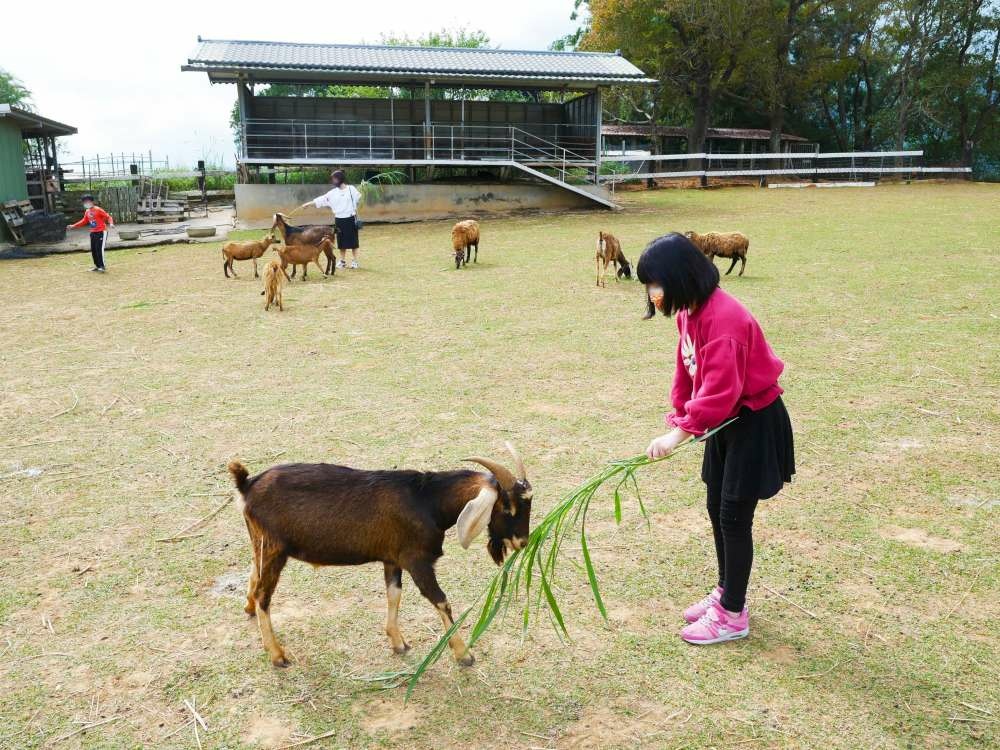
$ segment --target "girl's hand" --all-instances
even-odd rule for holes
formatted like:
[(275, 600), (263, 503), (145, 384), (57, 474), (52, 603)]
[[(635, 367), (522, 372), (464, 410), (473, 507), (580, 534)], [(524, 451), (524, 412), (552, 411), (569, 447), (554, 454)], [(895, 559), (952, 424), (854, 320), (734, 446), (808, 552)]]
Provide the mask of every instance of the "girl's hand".
[(674, 430), (655, 439), (649, 445), (646, 452), (647, 457), (653, 460), (661, 458), (666, 456), (673, 452), (679, 446), (691, 438), (691, 434), (684, 431), (679, 428), (675, 428)]

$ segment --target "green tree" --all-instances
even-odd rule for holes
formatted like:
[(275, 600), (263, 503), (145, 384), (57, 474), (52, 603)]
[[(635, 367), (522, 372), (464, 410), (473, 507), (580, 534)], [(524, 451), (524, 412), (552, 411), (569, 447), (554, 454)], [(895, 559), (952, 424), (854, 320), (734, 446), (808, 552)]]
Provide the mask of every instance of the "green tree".
[(0, 103), (9, 104), (29, 111), (34, 109), (31, 99), (31, 92), (12, 74), (3, 69), (0, 69)]
[(745, 66), (750, 45), (747, 30), (754, 18), (759, 17), (759, 0), (589, 0), (590, 23), (580, 40), (579, 48), (591, 50), (621, 50), (623, 54), (661, 82), (650, 116), (654, 122), (659, 122), (670, 98), (679, 96), (685, 101), (690, 112), (687, 144), (689, 153), (702, 152), (714, 109), (721, 98), (736, 87)]

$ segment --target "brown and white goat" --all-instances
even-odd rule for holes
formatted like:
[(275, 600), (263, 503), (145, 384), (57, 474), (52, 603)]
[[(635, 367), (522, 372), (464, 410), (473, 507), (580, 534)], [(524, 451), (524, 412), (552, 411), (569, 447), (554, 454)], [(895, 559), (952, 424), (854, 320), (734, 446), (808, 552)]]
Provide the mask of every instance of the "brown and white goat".
[(278, 242), (273, 234), (268, 234), (259, 241), (229, 242), (222, 246), (222, 252), (224, 259), (224, 273), (227, 279), (231, 270), (234, 278), (237, 276), (233, 265), (234, 260), (253, 260), (254, 278), (259, 278), (257, 259), (261, 257), (271, 244)]
[(457, 269), (468, 262), (473, 256), (473, 250), (475, 251), (474, 262), (478, 262), (478, 247), (480, 239), (480, 227), (477, 220), (464, 220), (455, 224), (451, 233), (454, 255)]
[(295, 267), (299, 265), (303, 267), (302, 281), (307, 280), (307, 269), (310, 262), (315, 263), (321, 274), (325, 273), (318, 260), (320, 253), (332, 254), (333, 248), (333, 243), (328, 237), (323, 239), (317, 244), (276, 245), (275, 250), (281, 258), (281, 267), (286, 269), (289, 264), (293, 265), (292, 279), (295, 275)]
[[(251, 478), (243, 464), (233, 460), (228, 466), (239, 492), (240, 505), (250, 538), (253, 560), (245, 612), (257, 618), (264, 646), (274, 666), (288, 666), (288, 661), (273, 632), (269, 613), (272, 595), (289, 557), (318, 566), (340, 566), (379, 562), (383, 563), (387, 602), (386, 633), (396, 654), (409, 650), (397, 624), (404, 569), (408, 572), (423, 596), (436, 608), (446, 632), (454, 623), (451, 608), (436, 579), (434, 565), (442, 555), (445, 531), (455, 525), (459, 542), (466, 548), (484, 529), (488, 529), (487, 549), (495, 562), (501, 565), (508, 551), (522, 548), (528, 539), (532, 492), (521, 458), (508, 443), (516, 468), (516, 475), (495, 461), (479, 457), (467, 459), (485, 467), (489, 473), (468, 470), (427, 472), (397, 470), (368, 471), (330, 464), (290, 464), (275, 466)], [(475, 662), (463, 640), (457, 634), (448, 641), (455, 659), (465, 667)]]
[(693, 231), (687, 231), (684, 235), (694, 243), (714, 264), (714, 257), (732, 258), (732, 262), (725, 275), (729, 275), (739, 260), (741, 264), (741, 269), (738, 275), (742, 277), (745, 268), (749, 246), (749, 239), (743, 234), (739, 232), (711, 232), (703, 234), (699, 234)]
[(283, 298), (282, 291), (285, 281), (291, 281), (278, 259), (271, 259), (265, 267), (264, 276), (264, 288), (260, 294), (266, 295), (265, 306), (265, 311), (269, 310), (271, 304), (277, 304), (279, 311), (283, 311)]
[(600, 230), (596, 255), (597, 269), (597, 286), (606, 286), (605, 279), (608, 265), (613, 263), (616, 271), (616, 280), (623, 278), (632, 279), (631, 265), (622, 252), (619, 240), (609, 233)]
[[(319, 245), (323, 239), (327, 238), (334, 242), (336, 235), (335, 227), (330, 225), (304, 225), (300, 226), (289, 224), (286, 216), (280, 213), (276, 213), (273, 218), (272, 233), (277, 235), (287, 247), (301, 244), (310, 245)], [(327, 262), (325, 275), (334, 275), (336, 268), (335, 255), (332, 243), (328, 249), (324, 249)], [(294, 278), (296, 270), (293, 266), (292, 277)]]

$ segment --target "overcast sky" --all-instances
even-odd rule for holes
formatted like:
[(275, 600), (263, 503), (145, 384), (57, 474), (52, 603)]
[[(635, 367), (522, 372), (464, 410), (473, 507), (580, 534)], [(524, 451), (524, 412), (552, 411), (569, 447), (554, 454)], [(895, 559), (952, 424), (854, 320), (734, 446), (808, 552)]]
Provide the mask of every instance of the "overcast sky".
[(107, 0), (89, 3), (56, 1), (45, 6), (40, 36), (27, 31), (7, 34), (0, 50), (0, 66), (18, 77), (31, 91), (38, 113), (77, 127), (80, 134), (59, 140), (70, 156), (153, 151), (156, 160), (168, 155), (171, 163), (192, 166), (200, 157), (232, 164), (233, 148), (227, 119), (236, 94), (233, 85), (209, 84), (206, 74), (179, 71), (201, 36), (205, 38), (340, 43), (378, 42), (383, 33), (416, 36), (434, 29), (463, 27), (487, 32), (493, 45), (509, 49), (544, 49), (553, 40), (573, 30), (573, 0), (509, 0), (488, 3), (447, 0), (373, 0), (358, 2), (296, 3), (250, 0), (231, 3), (178, 0), (161, 5)]

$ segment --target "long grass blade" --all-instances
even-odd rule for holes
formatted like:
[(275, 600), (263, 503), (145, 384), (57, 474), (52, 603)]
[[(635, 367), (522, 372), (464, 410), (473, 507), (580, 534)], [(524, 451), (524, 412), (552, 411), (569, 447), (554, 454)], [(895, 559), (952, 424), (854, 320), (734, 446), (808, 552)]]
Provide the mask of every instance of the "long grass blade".
[(611, 462), (577, 488), (561, 499), (531, 532), (525, 546), (509, 555), (479, 597), (453, 624), (412, 673), (406, 695), (410, 696), (418, 680), (444, 653), (450, 639), (478, 605), (478, 615), (470, 636), (470, 647), (484, 635), (500, 613), (517, 603), (521, 608), (520, 620), (524, 631), (528, 629), (533, 612), (539, 612), (544, 607), (560, 639), (569, 635), (565, 620), (552, 587), (563, 543), (573, 529), (579, 529), (584, 567), (596, 605), (603, 618), (607, 620), (606, 606), (600, 591), (596, 571), (587, 541), (586, 520), (590, 505), (600, 488), (614, 481), (613, 512), (617, 524), (622, 521), (623, 489), (632, 486), (638, 506), (648, 525), (650, 516), (642, 500), (636, 473), (642, 468), (666, 460), (694, 444), (706, 440), (730, 424), (734, 418), (696, 439), (682, 445), (668, 456), (652, 460), (643, 454)]

